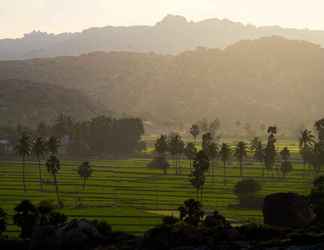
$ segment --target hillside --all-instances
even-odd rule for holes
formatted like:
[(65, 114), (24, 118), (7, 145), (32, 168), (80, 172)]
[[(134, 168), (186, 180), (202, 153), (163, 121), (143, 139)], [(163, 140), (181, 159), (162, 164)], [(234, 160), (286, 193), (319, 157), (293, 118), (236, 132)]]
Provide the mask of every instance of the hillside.
[(242, 23), (234, 22), (224, 19), (210, 19), (197, 22), (189, 22), (183, 17), (169, 15), (153, 26), (141, 26), (119, 27), (108, 26), (100, 28), (91, 28), (79, 33), (65, 33), (56, 35), (40, 32), (32, 32), (19, 39), (4, 39), (0, 40), (0, 60), (9, 60), (39, 58), (61, 56), (74, 56), (95, 51), (104, 51), (108, 52), (113, 51), (152, 52), (163, 54), (175, 54), (194, 49), (197, 47), (218, 48), (224, 48), (241, 40), (248, 39), (255, 39), (270, 36), (281, 36), (290, 39), (309, 41), (324, 46), (324, 31), (303, 30), (282, 28), (278, 26), (257, 27), (252, 25), (243, 25)]
[(72, 116), (77, 119), (85, 119), (93, 116), (102, 109), (97, 105), (96, 105), (83, 94), (76, 90), (72, 90), (61, 87), (48, 84), (43, 84), (20, 80), (0, 80), (0, 116), (1, 118), (0, 125), (15, 125), (18, 123), (25, 125), (35, 125), (41, 121), (45, 121), (50, 122), (57, 118), (59, 114), (64, 113)]
[(103, 106), (115, 112), (136, 115), (151, 121), (172, 123), (187, 122), (192, 122), (203, 117), (212, 118), (219, 117), (224, 125), (232, 124), (236, 121), (249, 122), (256, 127), (262, 123), (269, 124), (275, 123), (288, 127), (296, 127), (324, 116), (324, 69), (324, 50), (317, 45), (305, 42), (288, 40), (278, 37), (270, 37), (257, 40), (248, 40), (237, 43), (223, 50), (217, 49), (199, 49), (182, 53), (175, 56), (167, 56), (152, 54), (117, 52), (108, 53), (100, 52), (74, 57), (63, 57), (33, 60), (0, 62), (0, 79), (10, 79), (14, 78), (36, 82), (49, 83), (66, 88), (72, 88), (81, 91), (93, 100), (100, 102)]

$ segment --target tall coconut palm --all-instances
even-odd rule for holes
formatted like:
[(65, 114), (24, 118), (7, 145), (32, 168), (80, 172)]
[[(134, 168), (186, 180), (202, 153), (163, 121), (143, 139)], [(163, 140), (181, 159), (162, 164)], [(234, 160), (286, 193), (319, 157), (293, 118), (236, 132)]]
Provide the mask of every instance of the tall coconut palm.
[(86, 161), (87, 162), (84, 162), (80, 165), (78, 169), (78, 173), (81, 179), (83, 190), (85, 190), (86, 182), (91, 176), (92, 174), (92, 169), (90, 163)]
[(220, 158), (223, 163), (224, 177), (224, 185), (226, 185), (226, 173), (227, 165), (231, 157), (231, 150), (228, 144), (224, 143), (223, 143), (220, 150), (219, 155)]
[(38, 137), (33, 141), (32, 150), (32, 156), (33, 154), (36, 158), (38, 162), (39, 179), (40, 189), (42, 191), (43, 191), (42, 178), (41, 161), (42, 158), (44, 158), (47, 150), (46, 142), (44, 141), (42, 137)]
[(234, 154), (234, 155), (239, 163), (240, 167), (240, 177), (244, 176), (243, 175), (243, 162), (244, 160), (247, 156), (247, 146), (245, 142), (241, 141), (237, 144)]
[(26, 158), (30, 155), (31, 151), (31, 140), (29, 135), (25, 132), (24, 131), (18, 141), (17, 145), (16, 145), (15, 149), (17, 153), (22, 159), (22, 178), (23, 188), (24, 192), (26, 192), (26, 188), (25, 171), (25, 166)]
[(315, 138), (311, 131), (307, 129), (306, 129), (302, 131), (301, 131), (299, 139), (299, 145), (300, 153), (302, 157), (303, 161), (304, 171), (306, 170), (306, 165), (309, 153), (313, 147), (313, 146), (315, 142)]
[(55, 188), (57, 199), (57, 201), (60, 207), (62, 207), (62, 205), (59, 194), (59, 191), (57, 179), (57, 175), (60, 169), (60, 162), (58, 158), (54, 155), (51, 155), (47, 161), (46, 164), (49, 175), (50, 174), (53, 176)]
[(57, 155), (58, 153), (58, 152), (60, 145), (60, 141), (58, 137), (52, 136), (48, 139), (47, 144), (47, 148), (49, 152), (53, 155)]

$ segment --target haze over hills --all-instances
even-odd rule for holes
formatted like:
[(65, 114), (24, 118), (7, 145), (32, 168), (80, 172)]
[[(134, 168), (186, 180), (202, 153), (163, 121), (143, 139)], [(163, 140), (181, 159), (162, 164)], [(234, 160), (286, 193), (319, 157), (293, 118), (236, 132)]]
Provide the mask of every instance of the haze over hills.
[(153, 52), (164, 54), (175, 54), (198, 47), (217, 48), (224, 48), (241, 40), (250, 39), (255, 39), (268, 36), (281, 36), (290, 39), (309, 41), (324, 46), (324, 31), (317, 31), (297, 29), (286, 29), (278, 26), (258, 27), (250, 25), (245, 25), (227, 20), (214, 19), (210, 19), (198, 22), (189, 22), (184, 17), (169, 15), (154, 26), (107, 27), (87, 29), (80, 33), (67, 33), (56, 35), (39, 32), (34, 32), (27, 34), (21, 39), (4, 39), (0, 40), (0, 60), (6, 60), (25, 59), (49, 57), (62, 56), (74, 56), (95, 51), (107, 51)]
[(101, 114), (105, 113), (104, 109), (96, 104), (78, 90), (67, 89), (63, 87), (53, 85), (46, 83), (38, 83), (22, 80), (0, 80), (0, 115), (3, 119), (0, 120), (0, 125), (15, 125), (19, 124), (36, 126), (40, 121), (50, 122), (54, 121), (58, 116), (58, 115), (63, 113), (80, 119), (86, 119), (95, 116), (99, 111)]
[[(93, 102), (102, 104), (102, 108), (111, 110), (118, 113), (125, 113), (141, 117), (154, 122), (193, 122), (204, 117), (212, 119), (218, 116), (224, 125), (233, 123), (237, 120), (244, 122), (249, 122), (254, 126), (261, 124), (277, 124), (281, 126), (296, 127), (306, 123), (310, 123), (324, 116), (324, 69), (324, 49), (317, 45), (306, 42), (289, 40), (278, 37), (271, 37), (255, 40), (248, 40), (239, 42), (223, 50), (219, 49), (198, 49), (182, 53), (175, 56), (146, 53), (114, 52), (109, 53), (101, 52), (92, 53), (76, 57), (63, 57), (17, 61), (6, 61), (0, 62), (0, 80), (17, 79), (56, 85), (60, 88), (67, 88), (79, 91), (88, 96)], [(17, 98), (12, 94), (12, 99)]]

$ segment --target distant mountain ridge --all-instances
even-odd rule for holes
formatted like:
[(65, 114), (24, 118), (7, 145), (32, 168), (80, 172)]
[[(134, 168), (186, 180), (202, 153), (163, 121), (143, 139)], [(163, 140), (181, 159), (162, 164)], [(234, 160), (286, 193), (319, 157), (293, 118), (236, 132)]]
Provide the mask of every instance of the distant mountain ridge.
[(279, 37), (269, 37), (256, 40), (247, 40), (241, 41), (224, 49), (198, 49), (184, 52), (177, 55), (161, 55), (150, 53), (110, 52), (97, 52), (75, 57), (63, 57), (14, 61), (0, 61), (0, 80), (15, 78), (79, 91), (96, 103), (101, 103), (100, 107), (119, 114), (123, 113), (143, 118), (150, 121), (161, 123), (192, 123), (203, 117), (211, 119), (219, 117), (224, 127), (233, 125), (235, 121), (248, 122), (254, 126), (265, 124), (276, 124), (290, 128), (299, 126), (303, 124), (311, 124), (316, 120), (324, 116), (324, 49), (318, 45), (302, 41), (289, 40)]
[(272, 26), (258, 27), (230, 21), (225, 19), (210, 19), (197, 22), (189, 22), (184, 17), (169, 15), (160, 22), (153, 26), (140, 26), (118, 27), (108, 26), (100, 28), (91, 28), (79, 33), (65, 33), (56, 35), (39, 32), (34, 32), (27, 34), (21, 39), (4, 39), (0, 40), (0, 60), (13, 60), (50, 57), (63, 56), (76, 56), (87, 53), (97, 51), (105, 51), (154, 52), (160, 54), (175, 54), (194, 49), (197, 47), (216, 48), (224, 48), (241, 40), (252, 39), (256, 39), (269, 36), (281, 36), (289, 39), (298, 40), (304, 40), (324, 46), (324, 31), (315, 31), (304, 29), (288, 29), (277, 26)]

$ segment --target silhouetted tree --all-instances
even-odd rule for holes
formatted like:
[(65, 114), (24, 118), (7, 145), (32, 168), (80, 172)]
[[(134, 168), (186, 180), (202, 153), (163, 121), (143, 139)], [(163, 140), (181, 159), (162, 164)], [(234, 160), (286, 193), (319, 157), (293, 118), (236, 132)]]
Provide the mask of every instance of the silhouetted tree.
[(21, 228), (20, 238), (27, 239), (31, 237), (35, 225), (36, 225), (38, 218), (38, 212), (36, 207), (28, 200), (24, 200), (19, 204), (15, 207), (15, 213), (13, 217), (14, 224)]
[(58, 152), (60, 145), (60, 139), (58, 137), (52, 136), (48, 139), (47, 144), (47, 148), (49, 152), (53, 155), (57, 155), (58, 153)]
[(192, 172), (190, 176), (190, 181), (194, 188), (196, 188), (197, 193), (197, 200), (203, 200), (203, 189), (205, 182), (205, 173), (208, 169), (210, 165), (208, 156), (202, 151), (199, 151), (197, 154), (195, 159), (193, 163), (193, 168)]
[(83, 190), (85, 190), (86, 185), (86, 181), (91, 177), (92, 173), (92, 169), (90, 163), (86, 161), (87, 162), (84, 162), (80, 165), (78, 169), (78, 173), (81, 179), (82, 185)]
[(42, 179), (41, 161), (45, 156), (47, 149), (46, 143), (43, 139), (42, 137), (37, 137), (33, 142), (32, 149), (32, 153), (36, 158), (38, 163), (39, 179), (40, 188), (41, 192), (43, 190)]
[(190, 129), (190, 134), (193, 136), (195, 144), (197, 142), (197, 138), (200, 133), (200, 129), (198, 125), (197, 124), (193, 124), (191, 128)]
[(223, 143), (220, 150), (219, 155), (220, 158), (223, 163), (223, 169), (224, 181), (224, 185), (226, 185), (226, 178), (227, 172), (226, 174), (227, 165), (231, 157), (231, 150), (228, 144), (224, 143)]
[(167, 153), (168, 149), (168, 141), (167, 136), (163, 135), (162, 135), (156, 140), (155, 145), (155, 151), (160, 155), (165, 155)]
[[(276, 153), (276, 148), (275, 146), (276, 140), (275, 136), (277, 132), (277, 128), (274, 126), (270, 127), (269, 126), (267, 133), (268, 131), (268, 141), (264, 153), (265, 151), (264, 163), (265, 161), (265, 169), (269, 170), (273, 173), (272, 174), (274, 173), (272, 172), (275, 164), (277, 152)], [(264, 175), (264, 170), (263, 172), (263, 177)]]
[(197, 153), (197, 150), (194, 143), (188, 143), (185, 148), (184, 152), (186, 156), (189, 161), (190, 169), (192, 168), (192, 162), (194, 159)]
[(263, 145), (261, 141), (258, 137), (254, 137), (250, 144), (250, 149), (253, 154), (253, 157), (255, 161), (260, 162), (264, 162), (264, 150)]
[(281, 160), (282, 160), (281, 164), (280, 169), (284, 177), (286, 177), (289, 172), (291, 172), (292, 168), (292, 165), (290, 161), (290, 152), (288, 148), (286, 147), (280, 152)]
[(26, 192), (26, 188), (25, 171), (25, 164), (26, 159), (31, 153), (31, 139), (29, 135), (25, 132), (24, 131), (19, 139), (15, 149), (18, 155), (22, 157), (22, 176), (23, 188), (24, 192)]
[(176, 174), (181, 174), (181, 166), (180, 161), (181, 163), (181, 157), (184, 152), (184, 143), (180, 135), (176, 134), (171, 134), (169, 139), (168, 142), (168, 149), (170, 153), (173, 157), (175, 162), (176, 172)]
[(302, 131), (301, 131), (299, 139), (299, 147), (301, 156), (302, 156), (304, 168), (304, 172), (306, 169), (306, 164), (309, 163), (309, 158), (313, 147), (315, 142), (315, 138), (311, 131), (306, 129)]
[(247, 159), (247, 146), (245, 142), (242, 141), (238, 143), (235, 150), (234, 155), (239, 163), (240, 167), (240, 175), (242, 178), (243, 174), (243, 162), (246, 157)]
[(180, 213), (180, 220), (181, 220), (191, 225), (196, 226), (200, 223), (204, 216), (204, 213), (202, 205), (199, 201), (195, 201), (194, 199), (189, 199), (184, 202), (184, 205), (179, 207), (178, 210)]
[(60, 199), (59, 192), (58, 184), (57, 179), (57, 175), (60, 169), (60, 162), (58, 158), (54, 155), (51, 155), (47, 161), (46, 164), (48, 172), (53, 176), (55, 188), (57, 199), (58, 204), (61, 208), (63, 204)]

